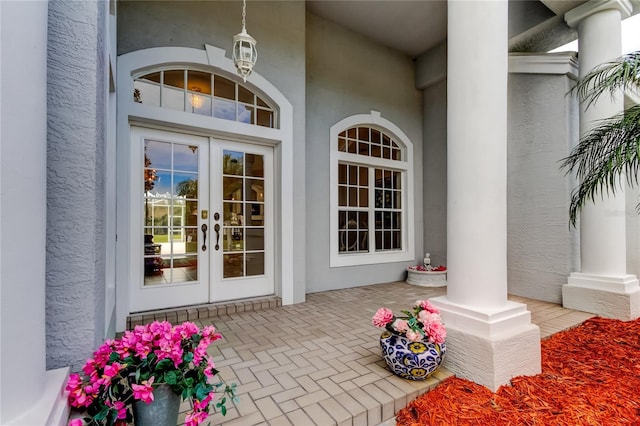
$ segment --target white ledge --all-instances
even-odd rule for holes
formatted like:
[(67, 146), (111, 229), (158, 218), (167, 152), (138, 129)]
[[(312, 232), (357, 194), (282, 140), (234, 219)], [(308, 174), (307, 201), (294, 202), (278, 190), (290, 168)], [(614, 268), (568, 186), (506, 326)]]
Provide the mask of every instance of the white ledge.
[(579, 74), (577, 56), (575, 52), (559, 52), (557, 53), (537, 54), (515, 53), (510, 54), (508, 60), (508, 67), (509, 73), (547, 74), (562, 75), (566, 75), (573, 79), (577, 79)]

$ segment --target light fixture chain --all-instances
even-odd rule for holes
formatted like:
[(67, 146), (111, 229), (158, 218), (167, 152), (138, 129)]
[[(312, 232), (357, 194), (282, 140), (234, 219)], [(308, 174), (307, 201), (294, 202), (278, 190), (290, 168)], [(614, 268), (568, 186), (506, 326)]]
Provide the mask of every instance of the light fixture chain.
[(244, 31), (246, 28), (246, 0), (243, 0), (242, 20), (242, 27)]

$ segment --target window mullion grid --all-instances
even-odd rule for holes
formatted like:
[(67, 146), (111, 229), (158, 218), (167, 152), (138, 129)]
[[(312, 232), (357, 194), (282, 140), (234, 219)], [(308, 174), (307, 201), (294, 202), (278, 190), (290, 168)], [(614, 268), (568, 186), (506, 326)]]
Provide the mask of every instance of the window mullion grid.
[(164, 74), (165, 74), (164, 70), (160, 72), (160, 96), (159, 103), (161, 107), (163, 106), (163, 102), (164, 84)]
[(215, 90), (214, 81), (215, 83), (214, 75), (212, 72), (210, 75), (211, 95), (211, 105), (210, 116), (214, 118), (215, 104)]
[(188, 106), (190, 103), (190, 99), (188, 89), (188, 72), (186, 68), (183, 72), (183, 101), (184, 99), (183, 106), (183, 111), (187, 112), (189, 111)]
[(371, 166), (368, 166), (368, 211), (369, 220), (368, 224), (369, 242), (368, 253), (371, 254), (375, 253), (376, 240), (375, 227), (375, 167)]

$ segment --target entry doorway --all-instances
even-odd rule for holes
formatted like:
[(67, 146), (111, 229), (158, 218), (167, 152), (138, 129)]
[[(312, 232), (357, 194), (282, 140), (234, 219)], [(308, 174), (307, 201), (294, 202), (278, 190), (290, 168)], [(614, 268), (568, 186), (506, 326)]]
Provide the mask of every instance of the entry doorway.
[(138, 270), (138, 279), (130, 285), (131, 312), (168, 308), (247, 298), (274, 294), (274, 221), (273, 148), (223, 139), (132, 126), (131, 139), (133, 160), (131, 210), (132, 220), (132, 266)]

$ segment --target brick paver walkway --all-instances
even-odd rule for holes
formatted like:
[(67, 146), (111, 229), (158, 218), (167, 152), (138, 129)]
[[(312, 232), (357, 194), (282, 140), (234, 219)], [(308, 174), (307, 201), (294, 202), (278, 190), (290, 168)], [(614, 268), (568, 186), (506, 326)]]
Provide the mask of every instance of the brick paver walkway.
[[(308, 294), (305, 303), (287, 306), (266, 305), (266, 309), (223, 314), (207, 319), (195, 320), (201, 325), (214, 324), (225, 339), (216, 343), (211, 352), (224, 381), (237, 383), (239, 402), (229, 404), (226, 417), (217, 412), (207, 420), (216, 425), (292, 425), (296, 426), (331, 425), (377, 425), (390, 419), (416, 397), (432, 388), (453, 373), (442, 367), (426, 381), (416, 382), (401, 379), (390, 372), (381, 357), (378, 338), (380, 331), (371, 325), (371, 318), (379, 306), (385, 306), (396, 312), (410, 308), (416, 300), (445, 294), (446, 288), (424, 288), (398, 282)], [(509, 299), (526, 303), (532, 314), (532, 321), (540, 326), (542, 338), (579, 323), (593, 315), (562, 308), (558, 305), (517, 297)], [(185, 412), (189, 409), (188, 403), (183, 403), (180, 421), (184, 421)]]

